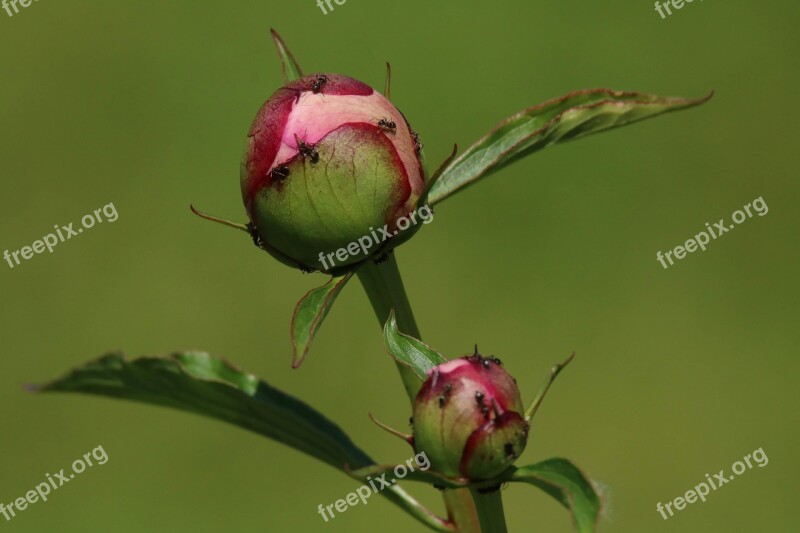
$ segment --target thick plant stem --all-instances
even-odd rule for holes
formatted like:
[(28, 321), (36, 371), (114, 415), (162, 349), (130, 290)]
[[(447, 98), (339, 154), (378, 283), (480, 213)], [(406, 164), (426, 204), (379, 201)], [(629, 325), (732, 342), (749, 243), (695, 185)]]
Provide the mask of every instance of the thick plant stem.
[(455, 526), (458, 533), (481, 533), (481, 526), (482, 520), (478, 513), (473, 497), (469, 488), (465, 488), (447, 489), (443, 490), (443, 496), (450, 520)]
[(499, 489), (486, 493), (481, 493), (475, 489), (471, 489), (473, 499), (480, 521), (480, 531), (483, 533), (507, 533), (507, 529), (505, 521), (501, 492)]
[[(403, 333), (422, 339), (403, 285), (395, 256), (392, 252), (380, 266), (368, 261), (358, 272), (358, 276), (370, 300), (382, 329), (393, 308), (399, 328)], [(458, 489), (444, 489), (443, 495), (448, 512), (449, 518), (458, 533), (505, 532), (506, 528), (500, 495), (480, 494), (467, 488)], [(410, 401), (413, 401), (422, 384), (415, 374), (407, 367), (398, 363), (399, 370)], [(476, 508), (475, 498), (481, 502), (480, 507)]]
[[(404, 333), (420, 339), (420, 333), (415, 321), (402, 281), (394, 253), (390, 253), (384, 262), (379, 265), (369, 262), (359, 269), (357, 275), (369, 298), (381, 328), (385, 325), (391, 310), (395, 308), (395, 314), (399, 329)], [(422, 383), (409, 367), (397, 363), (409, 400), (413, 402)]]

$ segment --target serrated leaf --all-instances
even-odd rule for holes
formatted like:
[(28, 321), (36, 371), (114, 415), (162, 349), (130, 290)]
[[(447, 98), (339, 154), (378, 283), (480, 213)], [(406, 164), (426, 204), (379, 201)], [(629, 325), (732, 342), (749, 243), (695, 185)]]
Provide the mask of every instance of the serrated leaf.
[[(311, 456), (349, 475), (353, 468), (368, 468), (375, 462), (354, 443), (337, 425), (305, 403), (234, 367), (225, 361), (203, 352), (179, 352), (166, 357), (143, 357), (129, 361), (120, 353), (110, 353), (81, 367), (54, 381), (31, 389), (43, 392), (78, 392), (136, 401), (179, 409), (224, 421), (265, 436)], [(380, 493), (434, 531), (450, 531), (447, 523), (426, 509), (399, 487), (392, 486)]]
[(305, 358), (315, 335), (328, 313), (340, 291), (353, 275), (352, 271), (340, 276), (334, 276), (324, 285), (308, 292), (298, 303), (295, 309), (292, 320), (293, 360), (293, 367), (297, 368), (301, 365)]
[(562, 505), (571, 511), (574, 522), (579, 533), (594, 533), (601, 507), (601, 501), (592, 483), (585, 474), (567, 459), (559, 458), (554, 458), (533, 465), (510, 469), (504, 481), (523, 482), (536, 486), (559, 501)]
[(282, 63), (282, 68), (283, 78), (285, 83), (301, 78), (303, 75), (302, 69), (299, 65), (281, 37), (276, 30), (272, 29), (271, 34), (276, 47), (277, 51)]
[(386, 349), (391, 356), (400, 363), (411, 368), (420, 380), (424, 381), (427, 377), (427, 371), (434, 367), (447, 361), (443, 356), (418, 339), (399, 332), (393, 309), (384, 327), (384, 340)]
[(591, 134), (627, 125), (654, 116), (699, 105), (710, 99), (713, 93), (700, 99), (669, 98), (633, 92), (625, 92), (602, 89), (575, 92), (530, 108), (509, 117), (494, 128), (491, 132), (471, 146), (446, 168), (431, 190), (428, 202), (434, 204), (482, 178), (486, 177), (515, 161), (551, 145), (564, 142)]

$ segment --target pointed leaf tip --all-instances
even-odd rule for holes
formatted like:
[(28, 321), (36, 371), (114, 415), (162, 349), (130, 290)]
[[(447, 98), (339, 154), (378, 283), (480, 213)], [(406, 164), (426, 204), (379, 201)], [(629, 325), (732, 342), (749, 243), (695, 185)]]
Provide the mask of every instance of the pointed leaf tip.
[(380, 428), (390, 434), (397, 437), (402, 439), (407, 443), (413, 445), (413, 436), (409, 434), (405, 434), (385, 424), (379, 420), (371, 412), (367, 415), (373, 423)]
[(608, 89), (592, 89), (574, 92), (529, 108), (507, 118), (448, 165), (430, 191), (429, 202), (434, 204), (523, 157), (530, 155), (548, 146), (634, 123), (644, 119), (675, 111), (702, 105), (713, 97), (714, 91), (699, 99), (671, 98), (634, 92), (615, 91)]
[(352, 271), (340, 276), (331, 278), (325, 285), (311, 290), (299, 301), (295, 309), (292, 320), (293, 359), (292, 368), (297, 368), (303, 363), (315, 335), (328, 313), (339, 293), (352, 276)]
[(276, 47), (278, 55), (282, 63), (282, 70), (283, 78), (285, 83), (301, 78), (303, 76), (303, 72), (293, 55), (278, 32), (274, 29), (271, 29), (270, 32)]
[(250, 229), (248, 225), (235, 222), (211, 215), (203, 212), (194, 207), (192, 203), (189, 206), (192, 213), (199, 217), (203, 219), (221, 224), (230, 227), (241, 230), (249, 234), (250, 234)]
[(575, 352), (571, 352), (573, 353), (564, 361), (553, 366), (550, 370), (548, 376), (545, 381), (540, 390), (528, 408), (525, 413), (525, 418), (529, 423), (537, 411), (550, 388), (559, 374), (575, 357)]
[(387, 352), (397, 361), (401, 364), (411, 368), (421, 381), (427, 380), (427, 371), (447, 361), (442, 355), (418, 339), (400, 332), (395, 317), (394, 309), (392, 310), (384, 327), (384, 341)]
[(384, 95), (387, 99), (391, 99), (390, 95), (391, 87), (391, 66), (389, 62), (386, 62), (386, 75), (385, 84)]

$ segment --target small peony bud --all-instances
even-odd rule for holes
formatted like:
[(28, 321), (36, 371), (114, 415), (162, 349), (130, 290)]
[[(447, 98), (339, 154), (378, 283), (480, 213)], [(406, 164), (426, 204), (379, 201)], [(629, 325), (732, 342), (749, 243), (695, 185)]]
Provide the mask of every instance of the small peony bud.
[[(385, 235), (378, 230), (386, 225), (389, 234), (395, 235), (397, 219), (413, 211), (424, 188), (424, 174), (418, 151), (419, 141), (402, 114), (389, 100), (362, 82), (337, 74), (319, 74), (298, 79), (277, 90), (260, 109), (250, 129), (241, 171), (242, 195), (256, 243), (283, 262), (306, 269), (331, 270), (331, 260), (322, 261), (320, 257), (363, 240), (356, 253), (348, 252), (346, 260), (334, 260), (336, 268), (353, 264), (389, 249), (387, 242), (375, 241), (371, 235)], [(403, 241), (420, 226), (416, 223), (404, 231)]]
[(425, 452), (430, 459), (433, 469), (445, 475), (453, 477), (465, 477), (473, 481), (491, 479), (511, 465), (525, 448), (529, 426), (526, 420), (518, 387), (510, 374), (503, 369), (499, 360), (476, 354), (447, 362), (432, 369), (417, 396), (413, 407), (414, 445), (417, 452)]

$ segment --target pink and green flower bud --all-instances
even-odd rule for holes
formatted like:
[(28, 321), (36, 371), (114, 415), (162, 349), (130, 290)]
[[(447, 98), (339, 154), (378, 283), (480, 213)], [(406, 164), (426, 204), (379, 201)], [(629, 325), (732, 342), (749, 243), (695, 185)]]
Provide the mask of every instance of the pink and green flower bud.
[(431, 369), (415, 400), (413, 412), (413, 443), (417, 452), (425, 451), (436, 471), (451, 477), (464, 477), (474, 481), (492, 479), (512, 464), (525, 448), (529, 427), (525, 417), (519, 390), (515, 381), (496, 358), (487, 358), (477, 354), (447, 362)]
[[(346, 260), (336, 261), (337, 268), (360, 262), (369, 257), (388, 251), (399, 239), (376, 240), (371, 237), (386, 225), (389, 233), (394, 235), (397, 220), (414, 210), (424, 188), (424, 173), (419, 154), (419, 140), (401, 113), (389, 100), (362, 82), (337, 74), (319, 74), (298, 79), (277, 90), (260, 109), (250, 129), (241, 171), (242, 195), (256, 242), (282, 262), (308, 270), (331, 270), (331, 260), (321, 261), (327, 254), (360, 242), (357, 253), (348, 252)], [(402, 233), (413, 233), (417, 224)]]

